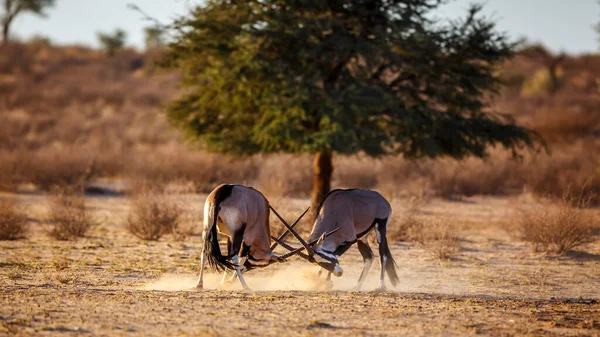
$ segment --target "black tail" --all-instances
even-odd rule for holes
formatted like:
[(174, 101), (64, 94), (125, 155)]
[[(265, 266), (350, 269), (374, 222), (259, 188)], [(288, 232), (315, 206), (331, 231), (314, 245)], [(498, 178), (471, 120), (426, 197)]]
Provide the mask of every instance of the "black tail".
[(380, 267), (384, 268), (393, 286), (396, 286), (399, 282), (399, 278), (397, 274), (396, 269), (397, 265), (391, 254), (387, 241), (387, 226), (388, 218), (384, 219), (376, 219), (376, 229), (378, 237), (379, 243), (379, 250), (381, 261), (383, 265)]
[(394, 287), (399, 283), (399, 278), (397, 274), (396, 268), (397, 266), (395, 261), (392, 256), (389, 248), (387, 244), (387, 239), (382, 242), (383, 246), (383, 251), (385, 258), (386, 256), (385, 265), (385, 269), (388, 276), (391, 282)]
[(234, 185), (223, 185), (216, 193), (214, 203), (211, 211), (209, 214), (209, 219), (207, 219), (209, 226), (206, 230), (206, 235), (204, 239), (204, 249), (209, 265), (213, 268), (219, 271), (227, 269), (235, 269), (235, 266), (231, 260), (231, 256), (223, 255), (220, 248), (218, 240), (217, 225), (216, 225), (220, 208), (219, 204), (229, 196)]

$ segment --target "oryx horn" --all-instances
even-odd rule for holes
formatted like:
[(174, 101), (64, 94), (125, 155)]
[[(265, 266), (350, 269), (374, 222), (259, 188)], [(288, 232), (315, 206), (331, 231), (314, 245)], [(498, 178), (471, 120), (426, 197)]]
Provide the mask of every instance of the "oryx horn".
[[(271, 251), (275, 249), (280, 242), (282, 242), (285, 237), (290, 233), (289, 229), (286, 229), (277, 239), (273, 238), (275, 242), (270, 246)], [(310, 208), (309, 206), (303, 213), (302, 213), (290, 227), (295, 227), (299, 222), (303, 216), (307, 213)], [(271, 208), (277, 215), (279, 218), (279, 216), (274, 209), (270, 206)]]
[[(314, 251), (298, 233), (288, 224), (274, 208), (270, 205), (269, 206), (270, 208), (279, 219), (284, 225), (301, 244), (306, 248), (309, 253), (314, 254)], [(305, 212), (303, 215), (307, 212), (305, 210)]]
[[(287, 249), (291, 251), (281, 256), (280, 257), (280, 258), (285, 259), (294, 255), (297, 254), (303, 258), (307, 260), (309, 259), (309, 256), (300, 252), (305, 249), (305, 247), (301, 247), (296, 249), (294, 249), (290, 246), (282, 242), (280, 243), (283, 247)], [(339, 230), (339, 227), (327, 233), (325, 233), (318, 239), (311, 241), (309, 244), (311, 247), (317, 243), (323, 238), (333, 234)]]

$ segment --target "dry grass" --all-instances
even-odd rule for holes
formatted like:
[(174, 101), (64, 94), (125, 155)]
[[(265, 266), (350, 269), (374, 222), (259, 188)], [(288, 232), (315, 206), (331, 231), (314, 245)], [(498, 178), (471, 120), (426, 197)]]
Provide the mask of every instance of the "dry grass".
[(531, 243), (535, 251), (543, 251), (559, 255), (563, 255), (575, 248), (595, 241), (600, 233), (600, 224), (591, 211), (585, 208), (588, 202), (574, 201), (570, 196), (565, 196), (559, 200), (553, 199), (540, 200), (533, 208), (522, 212), (520, 218), (516, 220), (518, 234), (523, 240)]
[(86, 184), (94, 175), (94, 159), (83, 150), (74, 150), (70, 148), (54, 148), (33, 154), (21, 172), (22, 175), (27, 176), (29, 181), (36, 185), (40, 190), (64, 193), (82, 193)]
[(182, 210), (179, 205), (171, 201), (164, 195), (151, 191), (147, 191), (134, 198), (130, 214), (127, 220), (126, 227), (128, 231), (137, 237), (144, 240), (154, 241), (159, 240), (164, 234), (170, 234), (177, 239), (182, 239), (183, 235), (180, 230), (179, 226), (182, 218)]
[(97, 224), (95, 220), (86, 209), (85, 203), (85, 199), (81, 196), (62, 194), (57, 196), (53, 199), (49, 208), (48, 217), (49, 228), (48, 235), (57, 240), (72, 240), (84, 237), (91, 228)]
[(23, 208), (19, 207), (13, 201), (8, 201), (0, 200), (0, 240), (15, 240), (23, 238), (26, 236), (28, 230), (27, 215)]
[(392, 202), (394, 210), (403, 209), (399, 212), (395, 211), (388, 227), (388, 238), (393, 241), (406, 241), (413, 242), (417, 241), (418, 233), (422, 228), (424, 219), (420, 212), (421, 208), (430, 200), (425, 196), (421, 195), (422, 196), (414, 196), (405, 200), (393, 200)]
[(261, 161), (256, 180), (256, 185), (259, 190), (263, 192), (268, 199), (293, 196), (306, 196), (310, 195), (312, 184), (312, 157), (307, 155), (300, 156), (296, 155), (281, 154), (277, 156), (264, 156)]
[(448, 219), (439, 217), (425, 221), (418, 221), (413, 228), (415, 239), (432, 257), (442, 260), (448, 260), (457, 255), (460, 250), (460, 245), (456, 225), (452, 219)]

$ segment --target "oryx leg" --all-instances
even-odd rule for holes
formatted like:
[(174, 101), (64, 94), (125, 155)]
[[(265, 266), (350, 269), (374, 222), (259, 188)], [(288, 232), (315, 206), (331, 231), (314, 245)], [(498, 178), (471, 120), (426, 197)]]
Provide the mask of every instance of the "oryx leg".
[(203, 245), (201, 256), (201, 266), (200, 275), (197, 282), (196, 287), (198, 289), (202, 289), (203, 287), (203, 274), (207, 260), (205, 250)]
[(319, 267), (318, 276), (321, 277), (321, 274), (322, 276), (323, 272), (327, 272), (326, 280), (330, 280), (331, 278), (331, 272), (325, 271), (327, 270), (321, 267)]
[(245, 281), (241, 271), (240, 257), (239, 256), (241, 249), (245, 229), (245, 225), (238, 230), (233, 234), (233, 242), (231, 246), (232, 250), (229, 254), (233, 256), (232, 261), (235, 266), (235, 273), (239, 279), (242, 286), (245, 290), (250, 290)]
[(387, 239), (386, 235), (389, 218), (384, 219), (377, 219), (375, 228), (377, 236), (377, 241), (379, 245), (379, 251), (381, 267), (380, 281), (379, 290), (381, 291), (386, 290), (385, 283), (385, 279), (386, 269), (393, 283), (397, 283), (397, 277), (395, 269), (395, 264), (392, 257), (388, 246)]
[(233, 273), (227, 282), (230, 283), (235, 281), (237, 277), (237, 273)]
[[(226, 269), (223, 274), (220, 284), (221, 287), (225, 285), (226, 283), (230, 283), (230, 280), (227, 279), (228, 270)], [(230, 237), (227, 237), (227, 249), (229, 256), (232, 252), (232, 242)], [(232, 274), (235, 275), (235, 273)]]
[(357, 246), (363, 258), (364, 266), (358, 281), (356, 285), (352, 289), (358, 292), (362, 286), (371, 267), (373, 261), (374, 255), (368, 243), (368, 235), (366, 235), (357, 242)]
[(225, 284), (227, 277), (227, 272), (229, 271), (225, 270), (223, 273), (223, 274), (222, 278), (220, 282), (220, 286), (223, 286)]

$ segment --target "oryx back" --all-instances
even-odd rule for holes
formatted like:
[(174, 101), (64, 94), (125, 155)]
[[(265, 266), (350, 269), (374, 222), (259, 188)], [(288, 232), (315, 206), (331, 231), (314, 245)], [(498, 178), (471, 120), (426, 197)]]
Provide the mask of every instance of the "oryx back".
[(205, 203), (204, 216), (205, 247), (209, 264), (215, 269), (220, 270), (225, 268), (234, 269), (235, 267), (231, 261), (231, 256), (222, 255), (217, 238), (217, 230), (234, 238), (240, 234), (243, 241), (244, 248), (248, 250), (248, 254), (255, 260), (267, 259), (272, 255), (270, 249), (270, 231), (268, 223), (269, 213), (268, 202), (262, 194), (254, 189), (239, 185), (222, 184), (213, 190), (208, 196)]
[(322, 243), (325, 250), (333, 250), (346, 242), (354, 242), (370, 231), (375, 225), (375, 219), (388, 219), (391, 214), (391, 207), (388, 201), (375, 191), (369, 190), (352, 189), (350, 190), (334, 190), (330, 192), (320, 206), (318, 212), (317, 218), (313, 227), (310, 240), (314, 240), (323, 234), (339, 228), (337, 232), (329, 237)]
[(384, 275), (387, 273), (393, 285), (397, 285), (399, 281), (396, 271), (396, 265), (388, 246), (386, 234), (392, 211), (391, 206), (387, 200), (376, 191), (368, 190), (354, 189), (350, 190), (335, 190), (329, 193), (320, 206), (311, 234), (310, 241), (314, 240), (329, 232), (336, 230), (336, 232), (320, 241), (313, 247), (319, 264), (330, 272), (341, 275), (341, 271), (337, 259), (356, 242), (365, 262), (365, 267), (362, 272), (357, 287), (361, 285), (370, 267), (373, 255), (365, 236), (374, 228), (377, 234), (381, 267), (380, 287), (384, 288)]

